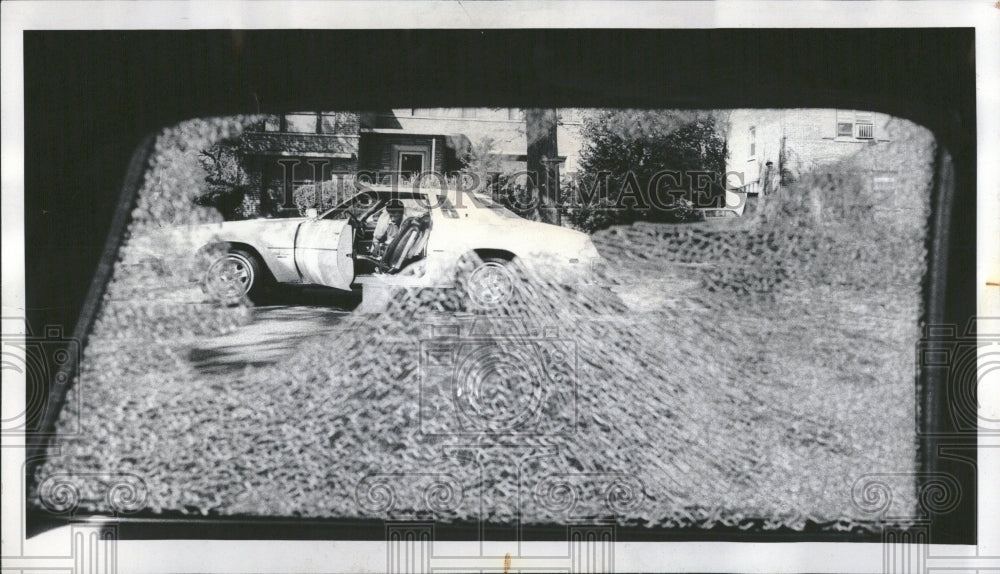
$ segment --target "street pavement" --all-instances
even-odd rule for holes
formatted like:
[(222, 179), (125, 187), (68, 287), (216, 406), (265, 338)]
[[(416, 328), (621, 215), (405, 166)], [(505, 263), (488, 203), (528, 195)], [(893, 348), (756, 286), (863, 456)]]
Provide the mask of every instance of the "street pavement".
[(208, 375), (222, 375), (242, 372), (247, 366), (258, 367), (273, 365), (289, 355), (306, 340), (327, 333), (357, 305), (357, 299), (350, 296), (326, 291), (295, 290), (295, 292), (281, 294), (272, 305), (256, 306), (251, 309), (251, 321), (231, 333), (201, 340), (189, 351), (188, 358), (200, 373)]

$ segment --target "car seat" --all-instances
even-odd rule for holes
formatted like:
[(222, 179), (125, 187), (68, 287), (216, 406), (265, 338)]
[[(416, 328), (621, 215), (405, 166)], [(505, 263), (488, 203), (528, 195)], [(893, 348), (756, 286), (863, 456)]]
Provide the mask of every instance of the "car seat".
[(399, 231), (396, 236), (386, 247), (381, 257), (378, 258), (363, 254), (358, 254), (356, 258), (372, 262), (380, 272), (393, 274), (399, 271), (410, 262), (423, 256), (429, 236), (430, 223), (430, 215), (428, 213), (418, 217), (409, 217), (402, 222)]

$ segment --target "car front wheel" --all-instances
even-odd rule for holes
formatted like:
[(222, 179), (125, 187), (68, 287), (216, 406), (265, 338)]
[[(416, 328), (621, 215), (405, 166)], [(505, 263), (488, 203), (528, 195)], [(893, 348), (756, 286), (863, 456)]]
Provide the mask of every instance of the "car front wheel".
[(467, 274), (464, 281), (465, 290), (471, 306), (475, 309), (487, 310), (508, 307), (516, 301), (518, 295), (519, 285), (514, 267), (514, 262), (498, 257), (485, 257), (475, 263)]
[(256, 255), (242, 249), (233, 249), (224, 255), (216, 259), (210, 266), (205, 275), (203, 283), (206, 292), (214, 299), (228, 305), (236, 304), (245, 299), (257, 302), (267, 287), (267, 273)]

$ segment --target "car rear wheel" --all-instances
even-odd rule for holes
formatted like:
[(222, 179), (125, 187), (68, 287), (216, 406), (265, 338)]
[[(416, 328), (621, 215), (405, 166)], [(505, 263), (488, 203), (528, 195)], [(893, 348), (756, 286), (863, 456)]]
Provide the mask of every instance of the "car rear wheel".
[(237, 304), (246, 299), (259, 302), (268, 285), (268, 273), (256, 255), (248, 251), (237, 248), (214, 260), (206, 272), (203, 283), (206, 293), (215, 300), (227, 305)]

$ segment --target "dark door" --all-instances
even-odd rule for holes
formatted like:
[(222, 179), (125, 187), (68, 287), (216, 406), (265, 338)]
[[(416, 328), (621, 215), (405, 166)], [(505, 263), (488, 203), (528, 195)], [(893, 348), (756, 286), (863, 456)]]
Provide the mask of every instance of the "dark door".
[(400, 152), (399, 161), (399, 172), (400, 176), (409, 178), (415, 176), (423, 171), (423, 163), (424, 157), (422, 153), (414, 153)]

